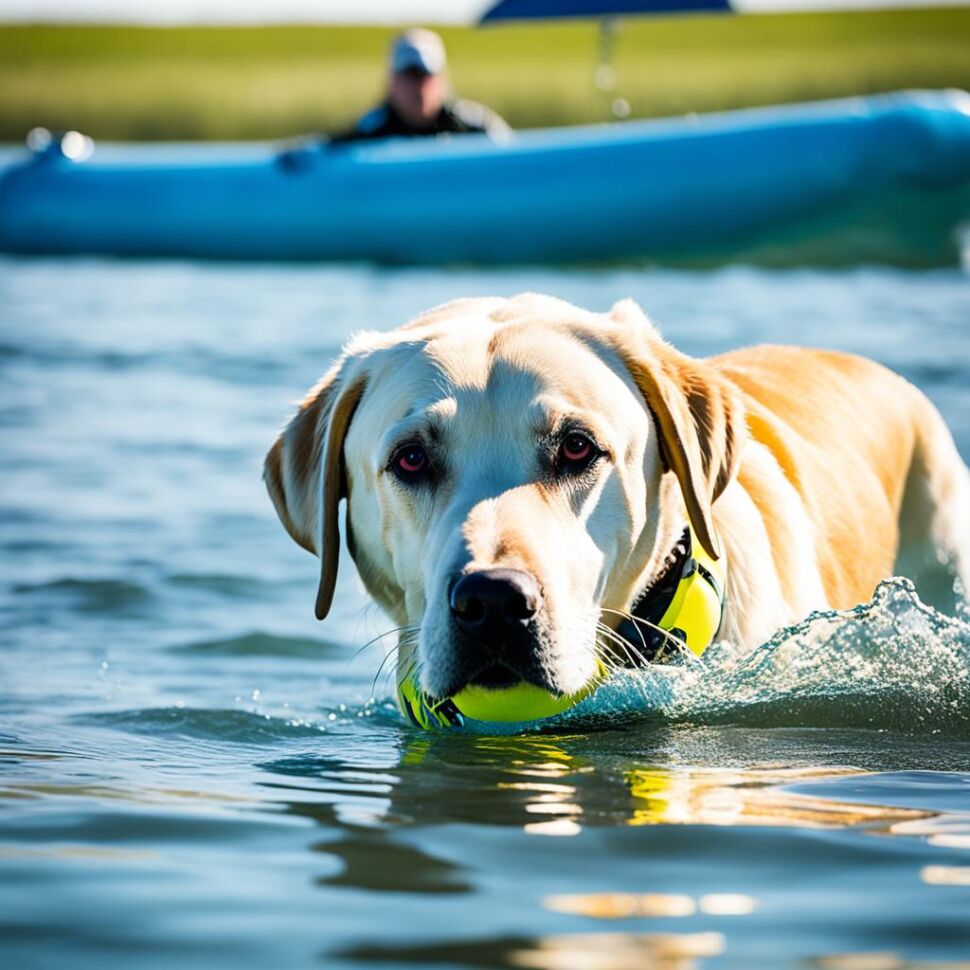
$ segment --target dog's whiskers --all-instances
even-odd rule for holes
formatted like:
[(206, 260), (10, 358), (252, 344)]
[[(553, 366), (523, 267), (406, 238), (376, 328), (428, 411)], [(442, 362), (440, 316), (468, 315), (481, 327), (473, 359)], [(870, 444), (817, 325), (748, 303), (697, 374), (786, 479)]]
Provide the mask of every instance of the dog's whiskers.
[[(646, 655), (647, 644), (641, 630), (637, 627), (640, 644), (632, 643), (597, 617), (608, 613), (654, 629), (683, 656), (696, 663), (697, 659), (681, 640), (655, 624), (624, 611), (598, 606), (594, 626), (594, 651), (607, 677), (630, 668), (650, 670), (653, 665)], [(356, 650), (352, 660), (356, 660), (367, 648), (391, 635), (397, 635), (397, 641), (387, 648), (374, 676), (372, 684), (372, 693), (376, 695), (394, 672), (392, 660), (397, 662), (397, 682), (419, 677), (420, 661), (415, 650), (409, 657), (405, 666), (401, 667), (402, 651), (408, 651), (417, 646), (420, 629), (418, 625), (404, 625), (381, 632)], [(648, 692), (642, 678), (634, 678), (638, 690), (647, 698)]]
[(598, 619), (596, 623), (598, 631), (619, 648), (633, 666), (649, 666), (649, 662), (643, 653), (637, 647), (624, 637)]
[[(399, 647), (399, 643), (386, 653), (376, 671), (372, 683), (372, 694), (376, 693), (381, 676), (385, 673), (385, 668), (391, 658), (396, 658)], [(387, 671), (389, 674), (390, 668)]]
[[(612, 644), (619, 647), (633, 666), (639, 669), (648, 670), (650, 666), (636, 648), (610, 628), (597, 621), (597, 632)], [(615, 651), (605, 645), (597, 637), (597, 646), (606, 647), (607, 653), (600, 652), (599, 655), (601, 660), (611, 673), (619, 672), (626, 669), (616, 656)], [(648, 692), (642, 678), (634, 678), (635, 686), (645, 700), (648, 699)]]
[(388, 663), (392, 658), (399, 659), (401, 648), (416, 645), (416, 638), (420, 631), (420, 627), (413, 625), (404, 625), (383, 632), (366, 643), (356, 651), (353, 659), (357, 658), (365, 649), (375, 642), (393, 634), (398, 634), (398, 640), (387, 649), (373, 678), (371, 690), (372, 694), (376, 694), (380, 685), (380, 679)]
[[(601, 612), (614, 614), (624, 619), (631, 621), (636, 628), (641, 640), (644, 650), (648, 647), (639, 628), (639, 624), (646, 626), (663, 636), (666, 644), (671, 645), (678, 654), (693, 665), (699, 664), (700, 660), (683, 641), (658, 625), (641, 617), (635, 617), (627, 612), (604, 607), (600, 607)], [(645, 660), (642, 656), (646, 664), (651, 662)]]
[[(387, 630), (380, 633), (356, 649), (352, 657), (352, 661), (357, 659), (361, 653), (373, 644), (393, 634), (407, 634), (417, 629), (414, 625), (405, 625)], [(396, 645), (391, 649), (396, 649)]]
[(381, 667), (393, 656), (399, 664), (402, 656), (402, 651), (410, 650), (417, 647), (419, 635), (419, 628), (414, 628), (401, 635), (398, 641), (393, 648), (387, 654), (382, 662)]

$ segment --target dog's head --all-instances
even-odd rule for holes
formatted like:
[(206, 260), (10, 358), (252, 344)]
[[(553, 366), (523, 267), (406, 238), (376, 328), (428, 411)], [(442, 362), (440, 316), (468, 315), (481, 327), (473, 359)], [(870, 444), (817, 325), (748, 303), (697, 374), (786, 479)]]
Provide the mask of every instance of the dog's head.
[(432, 697), (449, 697), (469, 685), (501, 687), (524, 681), (561, 695), (584, 688), (599, 669), (601, 623), (610, 627), (657, 571), (688, 519), (708, 552), (718, 555), (710, 508), (735, 471), (743, 423), (733, 390), (708, 365), (679, 354), (663, 342), (637, 306), (627, 300), (607, 314), (593, 314), (552, 298), (526, 295), (515, 298), (462, 300), (440, 307), (390, 334), (361, 334), (308, 396), (268, 453), (264, 477), (278, 514), (292, 537), (322, 560), (316, 615), (325, 617), (332, 602), (339, 551), (338, 504), (346, 496), (348, 545), (370, 594), (405, 630), (399, 664), (418, 666), (422, 688)]

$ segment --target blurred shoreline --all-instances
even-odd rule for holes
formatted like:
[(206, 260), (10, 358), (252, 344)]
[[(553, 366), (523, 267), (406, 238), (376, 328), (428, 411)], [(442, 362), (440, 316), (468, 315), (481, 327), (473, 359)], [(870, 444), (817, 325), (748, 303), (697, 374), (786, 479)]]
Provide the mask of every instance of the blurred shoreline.
[[(489, 104), (517, 128), (608, 121), (615, 98), (628, 103), (630, 118), (664, 116), (913, 88), (970, 87), (970, 8), (943, 8), (815, 14), (628, 18), (619, 22), (613, 45), (614, 85), (593, 83), (601, 48), (596, 21), (486, 28), (443, 26), (456, 93)], [(20, 141), (31, 126), (82, 130), (94, 137), (129, 141), (274, 138), (342, 128), (379, 98), (383, 87), (385, 53), (394, 28), (330, 26), (157, 27), (96, 25), (0, 24), (0, 141)]]

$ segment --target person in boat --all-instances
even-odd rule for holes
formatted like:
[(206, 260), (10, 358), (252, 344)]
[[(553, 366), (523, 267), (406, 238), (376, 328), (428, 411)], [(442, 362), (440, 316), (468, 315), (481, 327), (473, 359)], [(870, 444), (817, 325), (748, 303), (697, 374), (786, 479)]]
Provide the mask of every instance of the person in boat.
[(427, 29), (413, 28), (398, 35), (391, 46), (387, 94), (383, 102), (360, 118), (352, 128), (331, 137), (331, 145), (395, 137), (431, 136), (464, 133), (485, 133), (496, 139), (508, 137), (510, 129), (503, 119), (486, 106), (468, 100), (451, 98), (446, 69), (445, 47), (439, 35)]

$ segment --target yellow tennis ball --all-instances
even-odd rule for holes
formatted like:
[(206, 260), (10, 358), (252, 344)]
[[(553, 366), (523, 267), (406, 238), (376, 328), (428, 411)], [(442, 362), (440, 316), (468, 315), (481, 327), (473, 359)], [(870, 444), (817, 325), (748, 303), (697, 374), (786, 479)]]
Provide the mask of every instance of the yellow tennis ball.
[(537, 720), (564, 712), (588, 696), (594, 687), (590, 686), (575, 694), (557, 695), (530, 684), (521, 683), (511, 687), (500, 689), (488, 689), (481, 687), (467, 687), (453, 696), (452, 700), (460, 712), (467, 717), (481, 721), (509, 722)]
[(600, 665), (596, 674), (580, 691), (565, 695), (557, 695), (541, 688), (523, 682), (508, 688), (492, 689), (476, 686), (467, 686), (450, 698), (433, 700), (423, 693), (415, 679), (408, 679), (398, 684), (398, 701), (403, 713), (417, 726), (425, 728), (460, 726), (465, 719), (502, 723), (535, 721), (565, 712), (591, 695), (605, 677), (605, 669)]

